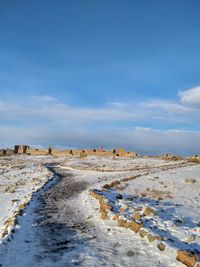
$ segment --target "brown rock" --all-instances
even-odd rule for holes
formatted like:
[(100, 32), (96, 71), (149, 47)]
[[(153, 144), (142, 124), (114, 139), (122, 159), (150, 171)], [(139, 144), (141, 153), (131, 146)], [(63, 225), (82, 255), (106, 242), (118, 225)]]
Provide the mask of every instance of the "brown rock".
[(137, 207), (136, 209), (135, 207), (135, 211), (141, 211), (143, 209), (141, 207)]
[(114, 181), (110, 183), (110, 187), (112, 187), (120, 184), (121, 182), (117, 180)]
[(115, 214), (112, 219), (115, 221), (117, 221), (118, 220), (120, 216), (117, 214)]
[(7, 229), (1, 234), (1, 238), (3, 238), (7, 236), (8, 234), (8, 230)]
[(107, 184), (106, 184), (101, 188), (106, 189), (110, 189), (111, 187), (111, 185)]
[(130, 228), (131, 224), (131, 222), (126, 222), (124, 226), (126, 228)]
[(196, 183), (196, 179), (191, 178), (187, 178), (186, 180), (185, 178), (185, 183)]
[(117, 190), (124, 190), (126, 186), (118, 185), (116, 185), (115, 188)]
[(120, 211), (120, 213), (124, 213), (126, 210), (126, 208), (121, 208)]
[(20, 204), (19, 207), (19, 209), (24, 209), (26, 207), (25, 204)]
[(106, 220), (108, 220), (109, 219), (108, 214), (108, 212), (104, 211), (102, 211), (101, 214), (101, 219)]
[(156, 210), (150, 207), (148, 207), (144, 210), (143, 215), (145, 216), (152, 215), (156, 215), (157, 214)]
[(147, 233), (147, 237), (149, 241), (150, 242), (154, 242), (152, 241), (158, 240), (162, 241), (164, 239), (160, 236), (155, 236), (149, 233), (148, 235)]
[(138, 223), (134, 221), (133, 220), (130, 224), (131, 231), (132, 229), (135, 233), (139, 232), (139, 230), (143, 227), (143, 223)]
[(191, 242), (195, 241), (196, 238), (195, 235), (191, 235), (187, 241), (188, 244), (193, 243)]
[(195, 267), (196, 264), (198, 260), (198, 258), (196, 254), (193, 254), (187, 251), (178, 250), (177, 253), (177, 257), (176, 259), (184, 264), (188, 267)]
[(12, 217), (7, 220), (6, 221), (4, 224), (6, 227), (6, 228), (10, 226), (15, 226), (17, 224), (17, 220), (16, 217)]
[(90, 194), (93, 198), (95, 198), (99, 200), (103, 200), (104, 198), (104, 196), (95, 192), (96, 191), (91, 191)]
[(107, 203), (103, 201), (101, 201), (99, 202), (100, 206), (100, 211), (103, 211), (112, 210), (112, 206), (111, 206)]
[(124, 227), (127, 222), (126, 220), (120, 219), (118, 220), (118, 224), (120, 227)]
[(141, 220), (141, 215), (142, 214), (136, 213), (134, 214), (133, 215), (133, 219), (137, 220)]
[(162, 243), (160, 243), (156, 246), (158, 247), (160, 251), (164, 251), (166, 246)]
[(149, 241), (150, 242), (156, 241), (155, 240), (155, 236), (154, 236), (151, 234), (147, 234), (147, 238)]
[(146, 236), (148, 232), (143, 229), (142, 228), (139, 232), (139, 233), (142, 238)]

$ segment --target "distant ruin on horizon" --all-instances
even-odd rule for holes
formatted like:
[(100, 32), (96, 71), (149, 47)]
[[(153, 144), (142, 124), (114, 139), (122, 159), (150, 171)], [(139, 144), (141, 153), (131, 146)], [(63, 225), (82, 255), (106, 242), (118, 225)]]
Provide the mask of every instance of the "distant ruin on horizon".
[[(50, 147), (47, 149), (33, 148), (27, 145), (16, 145), (15, 144), (14, 149), (0, 149), (0, 156), (25, 155), (42, 155), (44, 156), (51, 155), (55, 157), (75, 156), (79, 156), (80, 158), (84, 158), (90, 155), (103, 156), (112, 156), (113, 158), (118, 157), (126, 157), (130, 158), (143, 157), (151, 157), (151, 156), (142, 156), (135, 152), (130, 151), (126, 151), (123, 147), (116, 149), (107, 150), (103, 148), (95, 149), (97, 148), (91, 149), (67, 149), (61, 150)], [(157, 158), (161, 158), (165, 160), (181, 160), (185, 158), (179, 156), (167, 154), (158, 156), (153, 156), (152, 157)], [(200, 156), (198, 155), (195, 155), (191, 156), (186, 158), (186, 159), (192, 162), (196, 163), (200, 163)]]
[(131, 157), (135, 157), (139, 156), (138, 153), (134, 152), (128, 152), (122, 147), (118, 149), (106, 150), (102, 148), (98, 149), (94, 148), (95, 149), (73, 149), (75, 150), (69, 149), (61, 150), (50, 147), (47, 149), (45, 149), (33, 148), (27, 145), (16, 145), (15, 144), (14, 149), (1, 149), (0, 151), (0, 155), (14, 155), (18, 154), (37, 155), (52, 155), (57, 157), (70, 156), (92, 155), (105, 156), (118, 156)]

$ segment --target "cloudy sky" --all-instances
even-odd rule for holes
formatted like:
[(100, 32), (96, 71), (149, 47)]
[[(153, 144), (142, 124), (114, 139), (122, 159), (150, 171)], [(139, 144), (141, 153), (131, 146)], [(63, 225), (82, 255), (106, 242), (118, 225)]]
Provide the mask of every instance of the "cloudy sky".
[(200, 0), (170, 0), (166, 1), (154, 0), (142, 0), (138, 1), (130, 0), (76, 0), (72, 1), (58, 0), (9, 0), (0, 2), (0, 147), (10, 147), (16, 144), (29, 144), (33, 146), (86, 147), (98, 147), (102, 145), (108, 148), (124, 146), (128, 149), (147, 154), (174, 153), (183, 155), (200, 154), (200, 18), (199, 14), (200, 6)]

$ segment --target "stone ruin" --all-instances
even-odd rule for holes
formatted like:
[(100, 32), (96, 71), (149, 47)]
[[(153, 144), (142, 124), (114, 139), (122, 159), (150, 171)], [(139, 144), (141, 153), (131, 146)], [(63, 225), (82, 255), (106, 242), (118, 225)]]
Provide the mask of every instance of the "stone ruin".
[(14, 153), (17, 154), (27, 154), (28, 150), (30, 147), (26, 145), (15, 145), (14, 148)]
[(88, 155), (107, 156), (111, 156), (115, 158), (115, 156), (133, 157), (137, 156), (137, 153), (133, 152), (128, 152), (123, 148), (108, 150), (99, 149), (93, 148), (95, 149), (77, 150), (68, 149), (66, 150), (60, 150), (50, 147), (46, 149), (36, 148), (30, 148), (30, 146), (26, 145), (16, 145), (15, 144), (14, 149), (0, 149), (0, 156), (7, 156), (16, 154), (39, 155), (51, 155), (55, 157), (75, 156), (79, 156), (83, 158), (87, 157)]
[(82, 152), (80, 154), (80, 158), (86, 158), (87, 156), (86, 152), (84, 151), (86, 150), (82, 150)]

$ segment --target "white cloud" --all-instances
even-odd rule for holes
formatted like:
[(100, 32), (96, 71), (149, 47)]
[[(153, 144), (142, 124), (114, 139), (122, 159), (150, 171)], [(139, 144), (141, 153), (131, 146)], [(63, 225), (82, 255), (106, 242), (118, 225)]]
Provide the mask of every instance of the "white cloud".
[(179, 95), (180, 99), (180, 102), (184, 105), (196, 108), (200, 108), (200, 86), (193, 88), (184, 91), (180, 91), (178, 95)]
[(94, 122), (127, 122), (136, 123), (144, 121), (161, 121), (179, 123), (192, 123), (194, 120), (199, 122), (199, 116), (197, 116), (197, 110), (180, 104), (162, 100), (151, 100), (147, 102), (129, 104), (118, 102), (111, 102), (101, 107), (81, 107), (71, 106), (60, 101), (50, 96), (32, 96), (23, 101), (19, 103), (2, 101), (0, 103), (0, 118), (3, 120), (14, 120), (23, 122), (44, 121), (58, 124), (77, 123), (77, 124), (87, 122), (87, 123)]
[[(0, 101), (0, 124), (1, 128), (0, 135), (0, 146), (18, 143), (36, 145), (40, 144), (45, 146), (54, 145), (58, 145), (68, 147), (96, 147), (103, 145), (110, 148), (113, 147), (124, 146), (128, 149), (150, 154), (178, 153), (179, 154), (198, 154), (200, 150), (200, 132), (181, 130), (158, 130), (149, 128), (135, 127), (137, 125), (165, 125), (165, 128), (169, 128), (170, 122), (175, 128), (188, 126), (200, 123), (199, 109), (190, 105), (183, 103), (186, 96), (194, 94), (193, 89), (179, 93), (180, 101), (175, 102), (163, 100), (150, 100), (146, 102), (129, 104), (118, 102), (111, 102), (99, 107), (81, 107), (71, 106), (56, 99), (50, 96), (39, 96), (25, 97), (19, 101)], [(13, 120), (17, 126), (4, 126), (7, 125), (13, 125)], [(4, 122), (12, 122), (9, 124)]]
[(164, 110), (169, 113), (185, 113), (192, 112), (192, 109), (186, 106), (182, 105), (178, 103), (162, 100), (151, 100), (151, 101), (143, 103), (140, 104), (141, 107), (153, 109), (160, 109)]
[(117, 106), (103, 106), (99, 108), (91, 108), (85, 107), (82, 108), (78, 107), (70, 106), (48, 96), (34, 96), (29, 99), (27, 98), (23, 104), (19, 103), (7, 102), (0, 102), (0, 114), (2, 119), (26, 120), (28, 116), (31, 120), (38, 119), (45, 119), (49, 121), (60, 122), (62, 123), (67, 122), (72, 122), (76, 121), (79, 122), (88, 121), (86, 122), (95, 121), (113, 121), (136, 120), (142, 116), (130, 110), (125, 108), (121, 109), (121, 107)]

